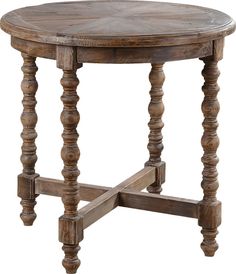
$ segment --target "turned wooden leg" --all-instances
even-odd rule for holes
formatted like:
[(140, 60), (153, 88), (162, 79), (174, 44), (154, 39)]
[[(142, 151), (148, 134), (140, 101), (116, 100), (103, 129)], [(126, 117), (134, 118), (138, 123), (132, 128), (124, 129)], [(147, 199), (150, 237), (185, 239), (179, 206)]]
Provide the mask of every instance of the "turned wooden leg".
[(149, 136), (148, 148), (150, 156), (148, 161), (145, 164), (145, 166), (152, 166), (156, 167), (156, 181), (146, 189), (151, 193), (156, 193), (160, 194), (162, 190), (162, 185), (165, 180), (165, 162), (161, 161), (161, 153), (163, 149), (163, 145), (162, 140), (163, 136), (161, 131), (164, 125), (162, 121), (162, 117), (164, 110), (164, 105), (162, 101), (163, 92), (162, 88), (165, 78), (163, 70), (163, 64), (152, 64), (152, 68), (149, 77), (151, 85), (150, 95), (151, 97), (151, 101), (148, 108), (150, 116), (150, 120), (148, 124), (150, 131)]
[(61, 174), (64, 176), (64, 187), (62, 199), (65, 209), (64, 214), (59, 221), (59, 239), (63, 244), (63, 249), (65, 253), (65, 257), (63, 261), (63, 265), (68, 274), (72, 274), (76, 272), (80, 264), (80, 261), (77, 256), (79, 249), (79, 243), (82, 239), (82, 235), (78, 230), (82, 228), (78, 216), (77, 208), (79, 201), (78, 194), (79, 190), (79, 186), (77, 182), (77, 178), (80, 173), (77, 167), (77, 163), (79, 159), (80, 153), (77, 143), (78, 135), (76, 128), (80, 118), (76, 106), (79, 99), (76, 90), (79, 81), (76, 75), (76, 69), (72, 70), (63, 70), (63, 77), (61, 81), (64, 91), (61, 99), (64, 105), (64, 108), (61, 115), (61, 119), (64, 129), (62, 136), (64, 143), (61, 151), (61, 155), (64, 163), (64, 167)]
[(199, 225), (202, 226), (202, 233), (204, 238), (201, 246), (206, 256), (213, 256), (218, 247), (218, 245), (215, 239), (217, 234), (217, 228), (221, 222), (221, 203), (217, 201), (216, 194), (218, 188), (217, 171), (216, 167), (218, 162), (218, 158), (216, 153), (219, 143), (219, 139), (216, 131), (218, 126), (217, 119), (217, 115), (219, 111), (219, 103), (217, 99), (217, 94), (219, 90), (219, 86), (217, 84), (217, 80), (220, 74), (217, 66), (217, 62), (212, 57), (208, 57), (202, 59), (205, 64), (202, 74), (205, 80), (205, 82), (202, 88), (205, 96), (202, 105), (202, 111), (204, 115), (203, 127), (204, 131), (203, 136), (201, 141), (204, 152), (202, 159), (202, 162), (204, 166), (203, 173), (203, 179), (201, 185), (203, 189), (204, 195), (203, 199), (200, 204), (199, 221)]
[(21, 86), (24, 95), (22, 103), (23, 103), (23, 112), (21, 116), (21, 120), (23, 127), (23, 131), (21, 135), (23, 140), (21, 160), (23, 167), (23, 172), (18, 177), (18, 196), (22, 199), (21, 203), (23, 210), (20, 216), (25, 226), (31, 226), (36, 218), (36, 216), (34, 209), (36, 203), (35, 199), (37, 195), (35, 195), (35, 178), (39, 176), (39, 175), (35, 173), (35, 164), (37, 160), (35, 140), (37, 135), (35, 128), (37, 121), (37, 115), (35, 111), (36, 101), (35, 95), (37, 90), (38, 86), (35, 76), (38, 69), (35, 63), (36, 58), (29, 56), (26, 54), (22, 54), (24, 62), (22, 69), (24, 76)]

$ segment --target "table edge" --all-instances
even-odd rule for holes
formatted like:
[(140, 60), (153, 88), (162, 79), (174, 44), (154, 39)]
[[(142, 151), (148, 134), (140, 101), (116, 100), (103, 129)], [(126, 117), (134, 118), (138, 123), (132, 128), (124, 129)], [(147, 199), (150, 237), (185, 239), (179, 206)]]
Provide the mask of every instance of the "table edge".
[(1, 19), (0, 24), (0, 28), (5, 32), (15, 37), (26, 40), (30, 41), (43, 43), (48, 44), (71, 46), (88, 47), (143, 47), (166, 46), (189, 44), (209, 41), (217, 39), (222, 38), (231, 34), (235, 31), (236, 27), (235, 21), (231, 18), (231, 21), (227, 24), (214, 29), (203, 32), (198, 32), (186, 34), (178, 34), (178, 33), (171, 35), (154, 35), (114, 36), (84, 36), (76, 37), (61, 34), (55, 35), (48, 33), (48, 36), (44, 31), (44, 34), (13, 25), (6, 20), (5, 18), (7, 14), (5, 14)]

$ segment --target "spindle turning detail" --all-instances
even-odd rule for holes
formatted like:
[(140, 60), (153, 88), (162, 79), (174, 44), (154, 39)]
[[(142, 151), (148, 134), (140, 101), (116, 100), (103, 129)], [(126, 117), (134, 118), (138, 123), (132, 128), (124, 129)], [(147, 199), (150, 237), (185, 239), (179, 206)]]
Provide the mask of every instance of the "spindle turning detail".
[[(213, 256), (218, 248), (216, 240), (217, 230), (221, 222), (221, 203), (215, 198), (218, 187), (217, 170), (218, 158), (216, 153), (219, 145), (217, 115), (219, 111), (219, 103), (217, 99), (219, 70), (216, 64), (223, 58), (224, 38), (235, 31), (235, 23), (229, 16), (219, 11), (191, 5), (142, 1), (76, 1), (71, 2), (54, 3), (22, 8), (8, 13), (1, 18), (1, 29), (10, 34), (12, 47), (21, 52), (23, 59), (23, 80), (21, 86), (23, 94), (23, 111), (21, 117), (23, 128), (21, 136), (23, 141), (21, 160), (24, 169), (18, 177), (18, 195), (21, 199), (22, 210), (21, 217), (25, 225), (31, 226), (36, 218), (35, 208), (37, 195), (47, 195), (61, 197), (65, 211), (59, 219), (59, 237), (64, 253), (63, 265), (67, 274), (75, 274), (80, 265), (79, 254), (80, 244), (84, 236), (84, 230), (118, 206), (187, 217), (197, 219), (203, 236), (201, 247), (206, 256)], [(79, 136), (77, 128), (80, 119), (78, 103), (80, 92), (77, 88), (79, 84), (78, 74), (84, 63), (126, 64), (137, 63), (151, 63), (151, 71), (149, 75), (150, 87), (150, 102), (148, 108), (150, 119), (148, 123), (149, 131), (147, 146), (149, 156), (142, 169), (113, 188), (109, 187), (81, 183), (79, 179), (80, 171), (79, 166), (80, 151), (77, 143)], [(164, 113), (163, 88), (165, 77), (163, 67), (166, 62), (198, 58), (205, 64), (202, 73), (204, 82), (202, 88), (204, 96), (202, 105), (203, 121), (203, 135), (201, 140), (203, 155), (201, 159), (203, 166), (202, 179), (203, 199), (199, 201), (190, 199), (161, 195), (162, 185), (165, 181), (166, 165), (162, 158), (163, 144), (162, 130), (164, 125), (162, 117)], [(34, 171), (37, 159), (36, 150), (36, 126), (37, 122), (36, 105), (36, 93), (38, 86), (36, 75), (37, 69), (36, 58), (54, 59), (62, 74), (60, 95), (62, 103), (62, 112), (60, 118), (63, 127), (61, 157), (64, 165), (62, 170), (63, 180), (42, 177)], [(89, 201), (87, 205), (78, 210), (80, 200)], [(107, 98), (101, 98), (101, 105)]]

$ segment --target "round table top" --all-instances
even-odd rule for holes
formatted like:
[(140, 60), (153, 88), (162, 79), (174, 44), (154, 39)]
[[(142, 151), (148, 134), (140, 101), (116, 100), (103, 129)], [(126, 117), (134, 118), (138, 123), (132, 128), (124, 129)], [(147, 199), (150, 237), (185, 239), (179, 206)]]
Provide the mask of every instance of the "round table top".
[(221, 38), (233, 32), (235, 28), (235, 23), (229, 16), (219, 11), (203, 7), (181, 4), (159, 2), (137, 1), (120, 1), (115, 2), (105, 1), (83, 1), (81, 2), (70, 2), (52, 3), (36, 6), (22, 8), (10, 12), (3, 16), (1, 20), (1, 28), (12, 36), (27, 40), (44, 43), (88, 47), (140, 47), (163, 46), (198, 43)]

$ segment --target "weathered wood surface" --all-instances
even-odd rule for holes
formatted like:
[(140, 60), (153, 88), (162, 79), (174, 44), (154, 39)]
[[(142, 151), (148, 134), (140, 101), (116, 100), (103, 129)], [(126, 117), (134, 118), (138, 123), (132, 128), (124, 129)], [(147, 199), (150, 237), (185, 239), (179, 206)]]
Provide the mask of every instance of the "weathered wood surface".
[(194, 200), (187, 199), (167, 196), (150, 193), (130, 191), (128, 190), (123, 190), (120, 195), (119, 205), (125, 207), (144, 210), (175, 215), (189, 217), (194, 218), (198, 218), (198, 212), (199, 202)]
[(115, 63), (119, 64), (140, 63), (158, 63), (163, 62), (180, 60), (208, 56), (212, 54), (213, 47), (212, 46), (212, 41), (207, 41), (209, 42), (191, 44), (187, 45), (169, 46), (167, 47), (163, 46), (151, 47), (139, 47), (133, 48), (129, 47), (121, 48), (107, 48), (77, 47), (77, 62), (88, 63)]
[[(41, 177), (37, 177), (35, 181), (35, 194), (41, 194), (59, 197), (62, 197), (63, 194), (64, 182), (63, 180), (59, 180)], [(95, 199), (106, 192), (112, 188), (108, 187), (100, 186), (96, 185), (86, 184), (79, 183), (79, 191), (78, 195), (81, 200), (86, 201), (91, 201)]]
[(162, 120), (162, 116), (164, 111), (164, 105), (162, 99), (164, 93), (162, 87), (165, 79), (165, 75), (163, 69), (163, 64), (152, 64), (152, 68), (150, 73), (149, 78), (151, 85), (150, 95), (151, 99), (148, 109), (150, 117), (150, 120), (148, 124), (150, 132), (148, 136), (149, 140), (147, 147), (149, 151), (149, 160), (144, 164), (147, 166), (155, 166), (157, 170), (156, 178), (155, 183), (151, 185), (146, 189), (151, 193), (156, 193), (160, 194), (162, 190), (162, 184), (165, 180), (165, 163), (161, 161), (161, 153), (163, 149), (163, 145), (162, 140), (163, 138), (162, 133), (162, 129), (164, 125)]
[[(118, 48), (105, 47), (103, 48), (81, 47), (77, 47), (77, 63), (113, 63), (120, 64), (143, 63), (151, 63), (172, 61), (204, 57), (212, 55), (213, 51), (213, 42), (208, 40), (207, 42), (184, 45), (171, 46), (165, 47), (166, 46), (150, 47), (138, 47), (134, 48), (130, 47)], [(18, 50), (31, 56), (40, 57), (51, 59), (56, 59), (61, 51), (56, 49), (61, 47), (53, 44), (48, 44), (30, 41), (14, 37), (11, 37), (11, 43), (12, 47)]]
[(31, 56), (36, 57), (41, 57), (51, 59), (56, 59), (56, 45), (36, 42), (24, 40), (12, 36), (11, 39), (11, 46), (16, 49), (23, 53), (25, 53)]
[[(204, 152), (202, 160), (204, 167), (202, 174), (203, 178), (201, 185), (203, 189), (204, 195), (203, 199), (200, 204), (199, 226), (202, 226), (202, 233), (204, 238), (201, 246), (206, 256), (213, 256), (218, 248), (218, 245), (215, 239), (218, 233), (217, 228), (221, 222), (221, 203), (217, 201), (216, 194), (219, 185), (218, 180), (218, 173), (216, 167), (219, 160), (216, 153), (219, 143), (219, 139), (217, 135), (217, 126), (218, 128), (217, 116), (220, 108), (217, 96), (219, 89), (217, 82), (217, 80), (220, 74), (217, 64), (217, 56), (211, 56), (203, 59), (205, 65), (202, 72), (205, 82), (202, 88), (204, 95), (204, 99), (202, 105), (202, 110), (204, 117), (203, 125), (204, 131), (201, 141)], [(221, 52), (223, 49), (223, 44), (221, 44), (222, 47)]]
[[(11, 45), (23, 53), (24, 63), (23, 69), (24, 77), (22, 84), (24, 110), (22, 116), (23, 131), (22, 162), (24, 168), (23, 173), (19, 175), (18, 194), (22, 199), (23, 211), (22, 218), (25, 224), (31, 225), (36, 217), (34, 209), (36, 195), (43, 193), (62, 197), (65, 209), (64, 214), (59, 220), (59, 239), (63, 244), (65, 255), (63, 262), (67, 274), (75, 274), (80, 264), (77, 254), (80, 248), (79, 243), (83, 238), (83, 230), (117, 206), (123, 206), (190, 217), (198, 218), (204, 238), (202, 248), (207, 256), (213, 256), (218, 246), (215, 240), (221, 215), (221, 205), (216, 198), (216, 191), (218, 186), (216, 165), (218, 161), (216, 154), (218, 143), (216, 118), (219, 108), (216, 96), (218, 91), (217, 81), (218, 75), (217, 62), (223, 58), (224, 37), (235, 31), (235, 23), (228, 15), (212, 9), (188, 5), (161, 2), (135, 1), (86, 1), (74, 2), (54, 3), (23, 8), (10, 12), (2, 17), (0, 24), (2, 29), (11, 35)], [(77, 179), (79, 172), (77, 165), (80, 153), (77, 144), (78, 135), (76, 129), (79, 119), (79, 114), (76, 108), (78, 97), (76, 90), (78, 83), (75, 70), (85, 62), (110, 63), (153, 63), (150, 77), (151, 85), (151, 102), (149, 108), (150, 118), (149, 152), (150, 156), (146, 168), (114, 188), (108, 188), (78, 184)], [(204, 196), (201, 202), (172, 197), (162, 196), (155, 193), (161, 192), (161, 184), (165, 179), (165, 164), (161, 161), (162, 139), (161, 135), (163, 106), (162, 99), (162, 86), (164, 79), (162, 64), (167, 61), (180, 60), (190, 58), (203, 58), (205, 65), (203, 72), (205, 82), (203, 89), (205, 96), (202, 108), (205, 119), (203, 123), (204, 131), (202, 142), (204, 153), (202, 160), (204, 165), (202, 187), (204, 191)], [(54, 180), (38, 177), (34, 169), (37, 158), (35, 145), (37, 116), (35, 111), (37, 83), (35, 76), (37, 69), (35, 62), (36, 57), (56, 59), (58, 68), (63, 69), (63, 77), (61, 81), (64, 91), (62, 98), (64, 106), (61, 118), (64, 129), (62, 137), (64, 142), (61, 154), (64, 164), (63, 173), (64, 181)], [(77, 206), (80, 198), (93, 202), (78, 211)], [(136, 192), (155, 182), (149, 190), (155, 194)]]
[[(127, 188), (119, 191), (119, 197), (118, 204), (119, 206), (157, 212), (194, 218), (198, 218), (198, 213), (199, 201), (189, 199), (185, 199), (176, 197), (172, 197), (164, 195), (158, 195), (150, 193), (140, 192), (137, 189), (139, 188), (140, 184), (137, 184), (138, 180), (132, 185), (136, 190)], [(48, 178), (38, 177), (35, 181), (35, 193), (61, 197), (63, 192), (64, 182), (65, 181), (53, 179)], [(80, 190), (79, 194), (80, 200), (88, 201), (92, 201), (107, 192), (113, 189), (109, 187), (79, 183)], [(105, 195), (99, 199), (105, 201), (106, 199)], [(153, 176), (152, 173), (148, 173), (148, 176)], [(80, 218), (82, 216), (80, 210)], [(99, 205), (99, 204), (96, 200), (96, 204)], [(116, 195), (115, 199), (118, 197)], [(109, 195), (110, 197), (111, 191)], [(113, 197), (113, 191), (112, 194)]]
[(133, 190), (140, 190), (146, 187), (151, 184), (155, 181), (156, 172), (154, 167), (146, 167), (140, 171), (123, 182), (114, 188), (113, 188), (97, 198), (87, 205), (78, 211), (78, 215), (83, 219), (83, 228), (86, 228), (112, 210), (119, 205), (119, 194), (122, 190), (126, 189)]
[(23, 166), (23, 171), (18, 177), (18, 196), (22, 199), (21, 203), (23, 210), (20, 216), (25, 226), (31, 226), (36, 218), (36, 214), (34, 210), (34, 206), (36, 205), (36, 196), (34, 192), (35, 183), (34, 181), (39, 175), (35, 173), (35, 164), (37, 160), (36, 147), (35, 139), (37, 138), (37, 133), (35, 129), (37, 122), (38, 117), (35, 108), (37, 103), (36, 98), (36, 93), (38, 88), (38, 84), (35, 76), (38, 69), (35, 62), (37, 59), (26, 54), (22, 54), (23, 59), (24, 63), (22, 67), (22, 71), (24, 75), (21, 86), (23, 93), (23, 112), (21, 116), (21, 121), (23, 126), (23, 130), (21, 135), (23, 142), (21, 149), (22, 149), (21, 161)]
[(79, 82), (76, 73), (76, 69), (67, 70), (63, 69), (63, 76), (61, 80), (61, 84), (64, 90), (61, 99), (63, 103), (63, 110), (61, 114), (61, 120), (64, 129), (62, 134), (63, 140), (63, 146), (61, 151), (61, 155), (64, 165), (62, 172), (64, 179), (64, 185), (62, 199), (65, 208), (64, 215), (59, 220), (59, 239), (63, 244), (63, 248), (65, 255), (63, 262), (63, 266), (68, 274), (72, 274), (75, 273), (80, 264), (77, 254), (80, 248), (79, 245), (80, 238), (78, 236), (78, 223), (76, 219), (77, 215), (77, 208), (79, 201), (79, 186), (77, 182), (77, 177), (79, 176), (80, 172), (77, 166), (78, 161), (80, 156), (80, 152), (77, 143), (78, 136), (77, 130), (77, 126), (80, 118), (79, 113), (77, 110), (77, 103), (79, 99), (76, 89)]
[(27, 40), (52, 44), (89, 47), (140, 47), (165, 46), (198, 43), (217, 39), (232, 33), (235, 27), (233, 20), (227, 15), (221, 12), (207, 8), (189, 5), (180, 4), (138, 1), (108, 1), (96, 2), (83, 1), (81, 2), (67, 2), (46, 4), (37, 6), (22, 8), (11, 12), (3, 16), (1, 20), (1, 28), (13, 36)]

